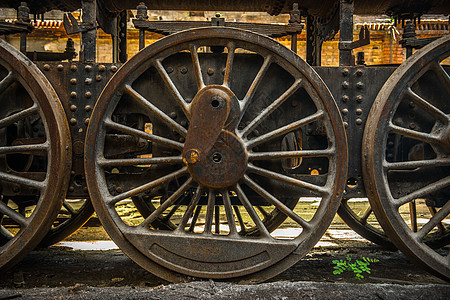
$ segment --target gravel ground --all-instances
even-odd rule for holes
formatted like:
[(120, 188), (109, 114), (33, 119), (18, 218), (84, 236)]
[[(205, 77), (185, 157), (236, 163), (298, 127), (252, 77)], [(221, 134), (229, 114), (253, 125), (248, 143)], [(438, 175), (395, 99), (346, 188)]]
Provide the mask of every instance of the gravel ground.
[(431, 299), (435, 300), (448, 298), (450, 294), (450, 285), (409, 285), (387, 284), (364, 284), (313, 282), (288, 282), (284, 281), (252, 285), (242, 285), (209, 281), (204, 282), (194, 282), (178, 284), (162, 285), (154, 287), (95, 287), (84, 285), (76, 285), (72, 287), (55, 288), (51, 289), (45, 288), (40, 288), (0, 291), (0, 299), (28, 298), (39, 299), (168, 299), (411, 299)]

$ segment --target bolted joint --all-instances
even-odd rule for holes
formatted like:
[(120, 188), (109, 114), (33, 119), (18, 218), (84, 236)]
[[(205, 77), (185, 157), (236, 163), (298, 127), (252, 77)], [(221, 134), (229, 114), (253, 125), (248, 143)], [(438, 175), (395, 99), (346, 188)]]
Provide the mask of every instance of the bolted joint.
[(215, 95), (211, 97), (211, 101), (210, 104), (213, 109), (218, 110), (222, 110), (226, 105), (226, 100), (222, 97), (218, 95)]
[(142, 2), (137, 6), (137, 10), (136, 17), (138, 20), (147, 20), (148, 18), (148, 13), (147, 15), (148, 9), (148, 7), (144, 4), (146, 3)]
[(28, 7), (26, 2), (21, 2), (19, 7), (18, 8), (17, 13), (17, 17), (18, 21), (26, 23), (30, 23), (30, 21), (31, 21), (29, 17), (30, 11), (29, 7)]
[(200, 159), (199, 158), (199, 153), (198, 151), (194, 149), (187, 150), (184, 156), (183, 160), (185, 164), (193, 164), (197, 163)]

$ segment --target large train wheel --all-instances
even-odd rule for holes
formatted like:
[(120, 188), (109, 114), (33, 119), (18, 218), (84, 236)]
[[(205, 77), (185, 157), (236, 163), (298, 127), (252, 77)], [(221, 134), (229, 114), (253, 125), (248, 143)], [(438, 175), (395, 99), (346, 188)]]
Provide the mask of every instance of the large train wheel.
[(450, 79), (446, 65), (450, 52), (450, 36), (446, 36), (428, 45), (413, 55), (398, 68), (387, 81), (378, 95), (371, 110), (364, 133), (363, 166), (365, 185), (377, 217), (387, 234), (398, 248), (424, 266), (430, 271), (439, 276), (450, 279), (449, 231), (450, 227), (450, 102)]
[(56, 219), (53, 223), (49, 231), (38, 246), (43, 247), (47, 247), (53, 245), (66, 238), (75, 232), (87, 222), (94, 212), (94, 209), (90, 200), (91, 199), (79, 199), (73, 200), (69, 199), (65, 199)]
[(0, 269), (10, 267), (35, 247), (47, 233), (62, 204), (69, 178), (71, 162), (71, 146), (68, 126), (62, 105), (52, 87), (35, 65), (9, 44), (0, 39), (0, 182), (1, 188), (0, 211)]
[[(160, 40), (140, 52), (121, 67), (104, 89), (94, 109), (87, 134), (85, 160), (86, 178), (95, 209), (106, 230), (118, 246), (136, 262), (149, 271), (170, 281), (188, 280), (193, 277), (261, 281), (280, 273), (303, 257), (317, 242), (330, 224), (338, 207), (346, 177), (347, 155), (345, 134), (338, 110), (330, 93), (313, 69), (292, 52), (272, 39), (249, 32), (230, 28), (202, 28), (183, 32)], [(308, 215), (302, 214), (306, 205), (315, 207)], [(119, 149), (117, 140), (129, 146)], [(275, 221), (278, 229), (270, 233)], [(146, 201), (150, 206), (137, 207)]]
[(368, 240), (388, 250), (398, 250), (389, 239), (379, 224), (378, 220), (377, 220), (369, 201), (358, 199), (359, 200), (351, 199), (342, 199), (337, 213), (346, 224), (357, 233)]

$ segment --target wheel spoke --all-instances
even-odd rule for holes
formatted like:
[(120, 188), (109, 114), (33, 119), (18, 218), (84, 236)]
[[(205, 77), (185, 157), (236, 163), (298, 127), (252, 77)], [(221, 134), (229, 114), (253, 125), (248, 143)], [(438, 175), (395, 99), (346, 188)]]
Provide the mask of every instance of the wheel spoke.
[(411, 225), (411, 229), (413, 232), (417, 232), (417, 213), (416, 204), (415, 200), (411, 200), (413, 201), (409, 202), (410, 219)]
[(214, 217), (215, 231), (214, 229), (215, 234), (220, 234), (220, 208), (217, 204), (215, 207), (214, 205)]
[(261, 235), (266, 237), (270, 237), (270, 234), (265, 226), (257, 214), (244, 192), (241, 188), (239, 184), (237, 184), (236, 188), (236, 192), (239, 198), (239, 199), (247, 211), (249, 215), (258, 229)]
[[(187, 173), (187, 167), (180, 168), (181, 169), (159, 178), (150, 182), (128, 191), (106, 199), (105, 200), (106, 203), (111, 206), (115, 205), (116, 203), (120, 201), (142, 193), (148, 190), (166, 183), (182, 176)], [(164, 203), (168, 202), (166, 200)], [(190, 181), (191, 179), (187, 180)]]
[(274, 111), (300, 88), (302, 84), (302, 79), (297, 79), (282, 95), (271, 104), (267, 107), (257, 116), (241, 131), (239, 133), (240, 136), (245, 137), (262, 122)]
[(205, 219), (205, 225), (203, 233), (207, 234), (211, 234), (212, 223), (214, 210), (215, 201), (215, 197), (216, 197), (214, 192), (211, 188), (208, 193), (208, 201), (206, 214)]
[(111, 120), (105, 120), (104, 122), (106, 127), (116, 130), (141, 138), (148, 140), (152, 142), (177, 149), (182, 150), (184, 145), (181, 143), (162, 137), (152, 134), (124, 125), (114, 122)]
[(15, 76), (13, 72), (12, 71), (8, 71), (10, 72), (0, 81), (0, 94), (2, 94), (15, 80)]
[(0, 149), (0, 155), (9, 154), (13, 154), (18, 153), (25, 154), (46, 155), (49, 149), (49, 143), (43, 143), (41, 144), (20, 145), (12, 146), (1, 146)]
[(28, 221), (26, 217), (12, 209), (8, 206), (4, 202), (0, 201), (0, 212), (5, 215), (9, 216), (12, 220), (19, 224), (22, 228), (28, 225)]
[(361, 223), (366, 224), (369, 217), (373, 211), (371, 206), (369, 206), (365, 211), (361, 218)]
[(299, 216), (291, 209), (260, 186), (249, 177), (246, 175), (244, 175), (244, 182), (257, 193), (273, 205), (282, 212), (300, 225), (305, 231), (312, 229), (312, 225), (305, 220)]
[(413, 139), (425, 142), (426, 143), (432, 144), (436, 144), (440, 142), (441, 141), (437, 138), (428, 133), (425, 133), (412, 130), (395, 125), (391, 123), (389, 127), (390, 127), (390, 132), (393, 133), (397, 134)]
[(139, 158), (112, 159), (100, 158), (98, 160), (98, 165), (102, 167), (107, 167), (128, 166), (151, 165), (165, 165), (182, 164), (182, 156), (174, 156), (172, 157), (161, 157)]
[(264, 152), (252, 152), (248, 153), (248, 157), (249, 161), (256, 160), (284, 159), (287, 158), (311, 157), (329, 157), (335, 154), (335, 150), (331, 149), (324, 150), (310, 150), (288, 151)]
[(188, 230), (189, 232), (193, 232), (199, 216), (202, 208), (201, 206), (197, 206), (195, 210), (194, 214), (192, 218), (190, 226)]
[(309, 183), (284, 175), (258, 167), (252, 165), (248, 165), (247, 171), (253, 173), (273, 179), (277, 180), (303, 188), (316, 192), (321, 196), (325, 196), (329, 193), (326, 188)]
[(147, 227), (151, 224), (169, 207), (184, 194), (184, 193), (189, 187), (193, 180), (192, 177), (188, 177), (190, 178), (182, 185), (165, 201), (142, 222), (138, 227), (142, 227), (146, 228)]
[(199, 184), (192, 200), (183, 216), (181, 221), (177, 228), (174, 230), (178, 232), (183, 232), (186, 226), (189, 219), (197, 205), (201, 197), (202, 192), (202, 188)]
[(46, 181), (40, 181), (34, 180), (19, 176), (3, 172), (0, 171), (0, 180), (3, 180), (9, 182), (15, 183), (29, 187), (34, 188), (40, 191), (42, 191), (46, 186)]
[(163, 66), (160, 60), (156, 60), (154, 64), (159, 73), (164, 81), (170, 92), (172, 94), (179, 105), (188, 119), (190, 119), (189, 106), (185, 101), (166, 71)]
[(430, 69), (432, 69), (435, 73), (444, 86), (447, 90), (448, 91), (450, 91), (450, 77), (449, 75), (442, 66), (439, 62), (435, 61), (430, 65)]
[(14, 123), (23, 119), (29, 116), (39, 112), (39, 106), (36, 104), (32, 104), (34, 105), (30, 107), (14, 114), (4, 118), (0, 120), (0, 128), (3, 128)]
[(187, 131), (186, 129), (176, 122), (165, 113), (159, 109), (130, 86), (131, 85), (125, 84), (124, 91), (139, 103), (159, 118), (165, 123), (172, 129), (179, 133), (181, 136), (186, 137)]
[(450, 201), (447, 201), (445, 205), (437, 212), (433, 215), (430, 219), (417, 233), (416, 238), (420, 241), (435, 227), (440, 225), (442, 220), (447, 216), (449, 215), (450, 211)]
[(246, 232), (245, 222), (244, 222), (240, 212), (238, 206), (233, 206), (233, 208), (239, 223), (241, 228), (240, 233), (241, 234), (245, 234)]
[(8, 241), (14, 238), (14, 235), (4, 227), (5, 226), (0, 225), (0, 239)]
[(260, 206), (256, 206), (256, 207), (261, 214), (263, 215), (264, 219), (266, 219), (268, 217), (268, 213)]
[(406, 91), (406, 96), (420, 107), (438, 119), (446, 123), (450, 122), (449, 121), (449, 117), (446, 114), (436, 107), (421, 97), (417, 94), (409, 87)]
[(257, 146), (270, 140), (288, 133), (308, 124), (319, 120), (324, 117), (324, 111), (319, 111), (314, 114), (297, 121), (291, 123), (287, 125), (277, 129), (269, 132), (246, 142), (247, 147), (250, 148)]
[(272, 57), (273, 56), (269, 55), (264, 58), (264, 61), (262, 65), (254, 79), (250, 87), (245, 96), (240, 103), (240, 119), (244, 115), (248, 105), (252, 100), (255, 94), (255, 93), (268, 69), (272, 62)]
[(191, 44), (190, 47), (190, 51), (194, 69), (194, 73), (196, 80), (198, 88), (198, 90), (199, 90), (205, 87), (205, 86), (201, 69), (199, 58), (197, 50), (197, 46), (193, 44)]
[[(431, 206), (427, 206), (432, 216), (434, 216), (436, 214), (436, 210), (435, 207)], [(438, 229), (443, 233), (446, 231), (444, 226), (440, 221), (437, 225)]]
[(63, 202), (63, 206), (70, 214), (71, 215), (73, 216), (77, 214), (76, 213), (75, 211), (69, 204), (65, 199)]
[(415, 199), (422, 198), (429, 194), (440, 190), (450, 185), (450, 176), (449, 176), (440, 180), (421, 188), (407, 195), (397, 199), (396, 200), (395, 198), (393, 203), (397, 208), (404, 204), (405, 204)]
[(442, 167), (449, 166), (450, 164), (450, 159), (433, 159), (431, 160), (407, 161), (403, 162), (395, 162), (393, 163), (385, 161), (384, 166), (386, 170), (400, 170), (413, 169), (423, 167)]
[(227, 218), (229, 229), (229, 234), (232, 235), (236, 235), (237, 233), (236, 225), (235, 222), (233, 214), (232, 207), (230, 199), (228, 190), (224, 190), (226, 191), (222, 191), (224, 207), (226, 216)]
[(231, 75), (233, 63), (235, 55), (235, 52), (236, 48), (234, 43), (230, 43), (227, 47), (228, 51), (226, 65), (225, 69), (223, 85), (229, 87), (231, 80)]

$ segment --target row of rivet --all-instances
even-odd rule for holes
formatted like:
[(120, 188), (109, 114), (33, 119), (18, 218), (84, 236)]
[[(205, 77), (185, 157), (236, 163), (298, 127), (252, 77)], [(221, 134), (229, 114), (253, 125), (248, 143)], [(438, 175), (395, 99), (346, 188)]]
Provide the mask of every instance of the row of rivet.
[[(184, 66), (181, 66), (179, 69), (180, 73), (183, 74), (187, 74), (188, 70), (188, 68)], [(210, 76), (214, 75), (215, 71), (213, 68), (208, 68), (206, 73)], [(168, 66), (166, 70), (167, 73), (169, 74), (173, 73), (174, 69), (173, 67), (169, 66)], [(222, 74), (225, 74), (225, 69), (222, 69)]]
[[(342, 88), (346, 90), (347, 89), (351, 88), (350, 83), (346, 80), (344, 80), (342, 84)], [(364, 87), (364, 84), (361, 80), (356, 83), (356, 88), (361, 91)], [(355, 76), (360, 77), (365, 73), (362, 69), (357, 69), (354, 74)], [(344, 68), (342, 71), (342, 75), (345, 77), (349, 76), (350, 72), (349, 68)], [(355, 101), (359, 103), (363, 102), (363, 96), (360, 94), (355, 97)], [(347, 95), (343, 95), (341, 100), (345, 103), (349, 101), (350, 97)], [(355, 111), (356, 115), (360, 116), (363, 112), (361, 108), (357, 108)], [(354, 122), (358, 125), (362, 125), (363, 122), (361, 118), (357, 118)], [(342, 111), (343, 116), (348, 115), (349, 112), (347, 108), (344, 108)], [(347, 128), (349, 124), (347, 123), (349, 122), (344, 122), (345, 129), (346, 128)]]
[[(77, 125), (78, 121), (74, 118), (69, 119), (69, 123), (73, 126)], [(75, 73), (78, 69), (77, 65), (74, 64), (70, 66), (70, 70)], [(70, 96), (73, 100), (77, 98), (77, 92), (75, 91), (70, 92)], [(85, 79), (85, 85), (91, 85), (93, 80), (89, 77)], [(100, 72), (106, 71), (106, 65), (99, 65), (98, 70)], [(89, 65), (85, 65), (85, 72), (91, 72), (93, 66)], [(114, 74), (118, 70), (118, 66), (112, 65), (110, 69)], [(49, 71), (52, 67), (48, 64), (46, 64), (42, 67), (45, 71)], [(77, 84), (77, 78), (70, 78), (70, 84), (75, 85)], [(59, 71), (63, 71), (65, 67), (61, 64), (58, 64), (56, 68)], [(89, 91), (85, 91), (85, 98), (90, 98), (93, 94)], [(93, 108), (89, 105), (86, 105), (84, 109), (86, 112), (90, 112)], [(69, 107), (71, 111), (74, 112), (77, 110), (77, 106), (73, 104)], [(103, 77), (99, 74), (95, 76), (96, 81), (101, 81)], [(90, 120), (88, 117), (84, 121), (85, 125), (88, 125)], [(72, 186), (69, 187), (69, 192), (74, 192), (75, 188)], [(83, 187), (83, 192), (87, 193), (88, 191), (87, 187)], [(74, 177), (75, 175), (75, 171), (72, 170), (71, 172)]]
[[(104, 65), (99, 65), (98, 70), (99, 72), (103, 72), (106, 71), (106, 66)], [(70, 66), (70, 70), (74, 72), (76, 72), (78, 69), (77, 65), (74, 64)], [(49, 71), (51, 68), (52, 67), (48, 64), (44, 64), (43, 68), (45, 71)], [(111, 71), (111, 72), (115, 73), (117, 71), (118, 67), (114, 65), (112, 65), (110, 69)], [(58, 64), (56, 68), (57, 68), (58, 71), (62, 71), (64, 70), (64, 66), (62, 64)], [(86, 65), (85, 67), (85, 71), (89, 72), (92, 70), (92, 66), (90, 65)]]

